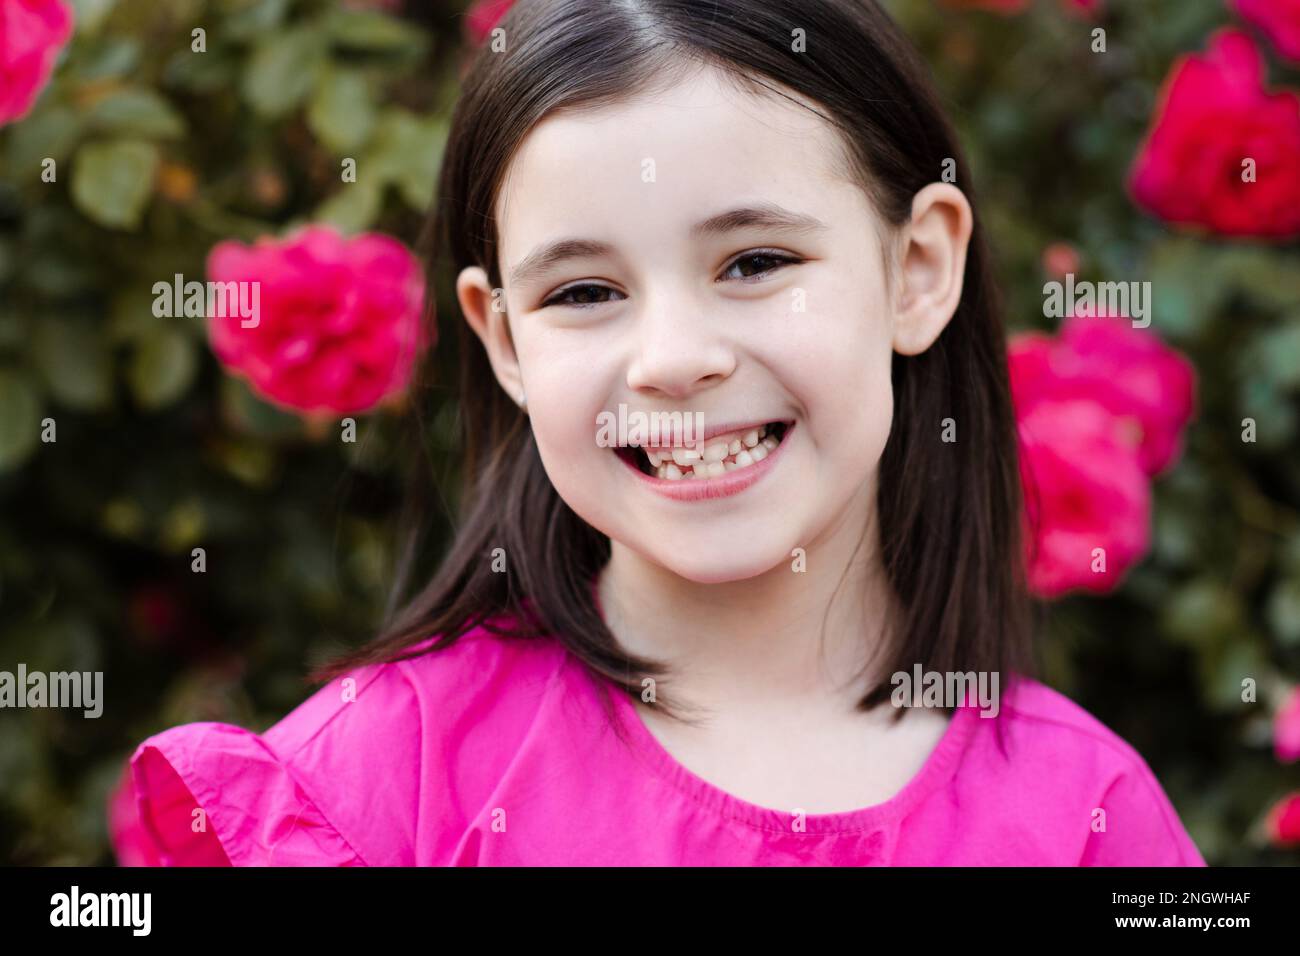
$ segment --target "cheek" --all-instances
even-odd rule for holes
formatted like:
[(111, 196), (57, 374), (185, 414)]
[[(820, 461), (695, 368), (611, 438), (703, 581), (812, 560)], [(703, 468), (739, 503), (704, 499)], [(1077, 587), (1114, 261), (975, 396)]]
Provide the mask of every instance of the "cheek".
[(622, 466), (609, 450), (596, 446), (596, 416), (605, 408), (610, 390), (608, 360), (602, 366), (599, 349), (584, 348), (577, 337), (550, 334), (517, 343), (522, 367), (527, 371), (525, 381), (530, 425), (547, 475), (565, 501), (577, 502), (595, 495), (608, 480), (606, 469), (612, 464)]
[(856, 461), (866, 459), (873, 468), (883, 450), (892, 423), (893, 393), (891, 377), (892, 351), (889, 341), (881, 337), (866, 337), (854, 352), (846, 349), (828, 361), (821, 387), (821, 414), (816, 415), (819, 434), (826, 436), (833, 454), (844, 454)]
[(801, 321), (793, 323), (780, 374), (801, 406), (809, 436), (821, 456), (858, 470), (865, 464), (873, 469), (889, 435), (893, 408), (891, 373), (893, 351), (885, 303), (865, 298), (860, 290), (840, 294), (838, 302), (869, 302), (868, 308), (803, 316)]

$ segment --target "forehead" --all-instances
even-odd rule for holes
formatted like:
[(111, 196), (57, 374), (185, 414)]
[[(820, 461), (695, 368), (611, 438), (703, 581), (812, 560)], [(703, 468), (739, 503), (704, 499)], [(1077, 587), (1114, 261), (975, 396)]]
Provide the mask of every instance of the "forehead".
[(616, 242), (618, 232), (669, 229), (683, 235), (691, 223), (736, 201), (764, 199), (817, 215), (843, 205), (846, 191), (858, 191), (845, 175), (844, 144), (833, 127), (814, 111), (819, 108), (789, 90), (748, 93), (711, 68), (693, 72), (667, 89), (635, 96), (613, 106), (552, 114), (535, 126), (524, 139), (507, 169), (495, 208), (504, 265), (515, 262), (539, 242), (559, 234), (589, 235), (598, 230)]

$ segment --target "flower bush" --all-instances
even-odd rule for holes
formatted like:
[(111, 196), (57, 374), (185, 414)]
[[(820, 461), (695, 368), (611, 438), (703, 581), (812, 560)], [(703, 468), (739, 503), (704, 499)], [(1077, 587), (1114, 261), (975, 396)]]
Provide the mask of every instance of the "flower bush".
[[(95, 722), (57, 712), (0, 712), (0, 859), (17, 863), (111, 863), (107, 835), (134, 827), (120, 772), (131, 746), (157, 729), (197, 719), (264, 728), (303, 699), (305, 664), (372, 634), (386, 600), (403, 456), (423, 452), (455, 488), (457, 411), (448, 391), (412, 392), (412, 364), (433, 362), (435, 381), (449, 381), (455, 360), (424, 318), (459, 315), (448, 276), (425, 289), (416, 252), (467, 47), (487, 41), (509, 2), (316, 0), (4, 0), (0, 15), (0, 667), (105, 671), (109, 705)], [(1300, 174), (1295, 2), (885, 0), (932, 67), (969, 154), (1005, 297), (1030, 534), (1031, 583), (1044, 598), (1043, 675), (1130, 741), (1156, 771), (1206, 858), (1219, 865), (1300, 861), (1300, 794), (1295, 687), (1300, 681)], [(1150, 328), (1101, 312), (1054, 319), (1044, 309), (1044, 283), (1068, 274), (1096, 282), (1151, 282)], [(186, 283), (260, 283), (259, 321), (156, 304), (178, 275)], [(424, 411), (425, 449), (396, 448), (398, 413)]]
[(1240, 30), (1224, 30), (1212, 38), (1206, 56), (1187, 56), (1168, 79), (1149, 139), (1139, 154), (1132, 173), (1132, 191), (1137, 201), (1161, 218), (1174, 224), (1202, 226), (1224, 235), (1293, 238), (1300, 234), (1300, 91), (1267, 91), (1263, 85), (1264, 61), (1250, 38)]
[(28, 112), (48, 80), (60, 50), (71, 35), (73, 24), (73, 11), (61, 0), (13, 0), (0, 6), (0, 126), (23, 118)]

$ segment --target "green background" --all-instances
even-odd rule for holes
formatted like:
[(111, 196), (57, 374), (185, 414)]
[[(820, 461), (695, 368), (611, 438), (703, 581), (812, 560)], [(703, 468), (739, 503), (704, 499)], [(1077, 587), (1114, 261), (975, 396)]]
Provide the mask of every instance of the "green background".
[[(337, 422), (310, 422), (268, 407), (220, 369), (206, 345), (202, 319), (154, 319), (151, 286), (178, 273), (200, 279), (208, 248), (226, 238), (247, 240), (313, 220), (387, 232), (414, 246), (427, 208), (466, 49), (461, 2), (412, 2), (402, 18), (313, 0), (76, 0), (78, 31), (32, 114), (0, 134), (0, 670), (104, 670), (107, 705), (98, 721), (65, 710), (0, 711), (0, 861), (27, 864), (111, 864), (103, 806), (133, 745), (167, 725), (214, 719), (263, 730), (308, 695), (305, 666), (374, 633), (392, 573), (392, 517), (400, 494), (397, 407), (358, 417), (360, 441), (340, 442)], [(1122, 185), (1171, 64), (1233, 18), (1218, 0), (1110, 1), (1105, 55), (1090, 52), (1092, 23), (1068, 16), (1051, 0), (1010, 19), (901, 0), (889, 4), (931, 63), (974, 167), (1014, 330), (1052, 327), (1042, 316), (1043, 249), (1064, 241), (1079, 251), (1079, 279), (1153, 281), (1156, 331), (1191, 358), (1199, 372), (1199, 408), (1182, 462), (1157, 482), (1152, 554), (1111, 596), (1069, 598), (1044, 608), (1044, 677), (1132, 743), (1156, 772), (1209, 863), (1297, 863), (1300, 853), (1267, 848), (1259, 836), (1261, 816), (1277, 798), (1300, 787), (1300, 765), (1280, 766), (1271, 753), (1271, 713), (1300, 671), (1300, 476), (1296, 392), (1300, 385), (1300, 271), (1296, 247), (1180, 235), (1135, 210)], [(456, 407), (443, 392), (425, 396), (429, 444), (454, 509)], [(445, 278), (435, 289), (446, 341), (455, 304)], [(1272, 84), (1300, 88), (1300, 76), (1270, 53)], [(58, 442), (42, 444), (34, 422), (56, 419)], [(342, 158), (357, 158), (358, 182), (340, 184)], [(1258, 680), (1259, 702), (1241, 703), (1241, 678)], [(1242, 444), (1240, 421), (1256, 418), (1258, 443)], [(207, 551), (206, 573), (190, 572), (190, 548)], [(206, 29), (206, 54), (190, 53), (193, 27)], [(44, 158), (56, 160), (57, 182), (40, 182)], [(450, 348), (438, 349), (433, 361), (450, 368)]]

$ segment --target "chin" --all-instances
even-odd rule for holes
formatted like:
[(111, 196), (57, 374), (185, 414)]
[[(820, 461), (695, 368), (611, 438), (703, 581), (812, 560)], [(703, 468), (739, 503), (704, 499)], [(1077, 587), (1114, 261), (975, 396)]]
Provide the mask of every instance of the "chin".
[(688, 558), (680, 553), (668, 554), (654, 552), (648, 557), (669, 571), (686, 580), (699, 584), (723, 584), (758, 577), (788, 564), (793, 558), (789, 556), (789, 549), (760, 548), (748, 544), (741, 549), (733, 547), (725, 549), (707, 549), (697, 551)]

